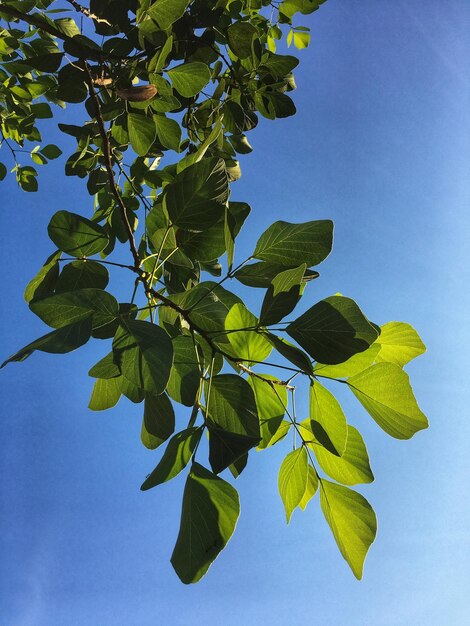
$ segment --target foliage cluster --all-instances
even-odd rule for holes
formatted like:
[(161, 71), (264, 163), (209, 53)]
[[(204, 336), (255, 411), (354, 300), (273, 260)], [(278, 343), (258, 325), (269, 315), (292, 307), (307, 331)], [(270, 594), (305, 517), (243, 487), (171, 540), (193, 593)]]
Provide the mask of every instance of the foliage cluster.
[[(180, 527), (171, 562), (183, 583), (198, 582), (231, 537), (240, 511), (237, 490), (219, 474), (228, 468), (235, 478), (245, 469), (251, 450), (263, 451), (288, 439), (291, 448), (279, 469), (279, 489), (288, 522), (295, 508), (304, 509), (318, 490), (320, 505), (341, 552), (358, 578), (362, 576), (363, 562), (376, 533), (376, 517), (368, 501), (350, 486), (374, 480), (366, 448), (359, 431), (349, 424), (337, 399), (323, 381), (346, 385), (381, 428), (392, 437), (408, 439), (428, 423), (417, 405), (403, 366), (426, 350), (415, 330), (404, 322), (391, 322), (380, 327), (368, 319), (352, 299), (337, 294), (315, 303), (297, 318), (287, 322), (309, 283), (320, 275), (312, 268), (324, 261), (332, 249), (333, 225), (328, 219), (296, 224), (278, 220), (261, 234), (249, 258), (235, 264), (235, 240), (249, 214), (249, 204), (231, 199), (231, 184), (241, 176), (239, 156), (252, 151), (247, 135), (262, 117), (271, 120), (295, 115), (295, 106), (289, 94), (295, 87), (296, 56), (275, 51), (280, 39), (300, 50), (309, 44), (309, 28), (297, 24), (299, 17), (313, 13), (324, 0), (92, 0), (86, 7), (73, 0), (19, 0), (0, 3), (0, 102), (1, 144), (20, 187), (27, 192), (38, 191), (38, 167), (63, 154), (59, 146), (43, 143), (39, 125), (54, 115), (52, 105), (80, 104), (89, 119), (83, 124), (59, 124), (60, 130), (76, 139), (76, 149), (65, 160), (65, 175), (81, 178), (94, 202), (88, 217), (62, 209), (53, 215), (47, 230), (55, 249), (24, 291), (29, 308), (53, 330), (17, 352), (5, 362), (25, 360), (34, 350), (66, 354), (93, 339), (111, 341), (111, 349), (88, 372), (95, 380), (89, 408), (96, 411), (112, 408), (122, 396), (143, 405), (142, 443), (151, 450), (166, 445), (158, 463), (142, 484), (143, 491), (170, 480), (188, 467)], [(225, 288), (229, 278), (261, 293), (261, 308), (255, 316), (236, 293)], [(107, 289), (110, 270), (129, 274), (129, 302), (119, 302)], [(296, 417), (295, 392), (302, 380), (310, 396), (310, 416), (300, 421)], [(208, 464), (196, 455), (202, 436), (208, 436)], [(129, 248), (129, 262), (122, 263), (122, 246)], [(0, 179), (7, 174), (7, 166), (0, 163)]]

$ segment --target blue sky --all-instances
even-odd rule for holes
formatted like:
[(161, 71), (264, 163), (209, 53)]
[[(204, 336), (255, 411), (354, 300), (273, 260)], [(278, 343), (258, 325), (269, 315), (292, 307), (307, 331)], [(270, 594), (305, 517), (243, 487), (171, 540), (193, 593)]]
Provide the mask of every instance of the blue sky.
[[(470, 49), (470, 4), (465, 0), (330, 1), (304, 22), (312, 27), (312, 46), (302, 53), (294, 97), (299, 113), (289, 120), (263, 121), (249, 138), (256, 151), (242, 160), (243, 178), (234, 185), (233, 198), (250, 202), (254, 210), (241, 236), (237, 254), (240, 261), (250, 253), (259, 234), (275, 219), (298, 221), (332, 218), (336, 228), (334, 253), (320, 266), (321, 278), (309, 285), (304, 306), (337, 292), (353, 297), (373, 321), (407, 320), (418, 329), (429, 351), (408, 367), (419, 403), (432, 426), (405, 443), (388, 438), (351, 397), (341, 394), (348, 418), (359, 427), (367, 443), (376, 482), (361, 489), (379, 515), (379, 533), (366, 562), (363, 582), (356, 581), (339, 554), (316, 501), (311, 502), (305, 513), (295, 512), (288, 528), (277, 489), (277, 471), (289, 444), (269, 453), (255, 454), (237, 483), (243, 508), (235, 535), (201, 583), (188, 587), (180, 583), (168, 562), (178, 530), (183, 478), (142, 494), (138, 487), (159, 458), (139, 443), (141, 407), (122, 401), (114, 410), (95, 414), (86, 409), (92, 383), (85, 373), (106, 350), (100, 343), (62, 357), (37, 353), (23, 363), (8, 366), (0, 374), (3, 414), (0, 424), (2, 509), (0, 516), (1, 626), (144, 626), (154, 624), (294, 625), (427, 626), (468, 623), (469, 529), (468, 484), (469, 391), (467, 362), (469, 259)], [(21, 300), (24, 286), (52, 250), (45, 231), (51, 215), (60, 208), (88, 214), (92, 201), (76, 181), (62, 177), (63, 162), (43, 169), (39, 194), (22, 194), (10, 180), (1, 184), (3, 357), (46, 331)]]

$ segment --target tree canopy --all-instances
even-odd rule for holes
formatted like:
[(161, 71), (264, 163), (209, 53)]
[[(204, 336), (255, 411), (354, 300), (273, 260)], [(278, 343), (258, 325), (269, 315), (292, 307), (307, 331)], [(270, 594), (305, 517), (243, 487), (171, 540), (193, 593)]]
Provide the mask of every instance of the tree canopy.
[[(260, 122), (293, 116), (297, 110), (289, 94), (295, 87), (296, 55), (279, 53), (281, 45), (300, 50), (309, 44), (309, 28), (299, 24), (325, 0), (110, 0), (83, 5), (73, 0), (20, 0), (0, 3), (0, 178), (13, 174), (23, 192), (37, 192), (40, 167), (63, 155), (60, 147), (42, 140), (58, 107), (70, 106), (78, 123), (59, 123), (60, 131), (76, 139), (76, 150), (65, 158), (65, 174), (83, 179), (91, 199), (87, 216), (60, 209), (47, 225), (52, 251), (23, 294), (31, 311), (53, 330), (13, 354), (3, 364), (28, 358), (35, 350), (59, 354), (70, 352), (93, 340), (108, 341), (101, 360), (88, 370), (95, 383), (88, 407), (96, 412), (114, 407), (123, 395), (133, 403), (143, 403), (141, 442), (149, 449), (164, 449), (155, 468), (141, 483), (144, 492), (187, 471), (179, 533), (170, 561), (183, 583), (197, 583), (229, 541), (241, 510), (237, 490), (219, 474), (228, 469), (235, 479), (245, 469), (253, 452), (284, 445), (287, 452), (279, 470), (278, 486), (288, 521), (296, 508), (305, 509), (318, 491), (320, 506), (341, 552), (357, 578), (361, 578), (365, 556), (376, 535), (376, 516), (369, 502), (351, 486), (374, 481), (365, 444), (330, 389), (330, 382), (346, 386), (380, 427), (393, 438), (408, 439), (427, 426), (403, 367), (426, 350), (416, 331), (405, 322), (373, 323), (353, 300), (338, 293), (315, 303), (295, 318), (294, 311), (310, 282), (320, 278), (316, 268), (331, 254), (334, 223), (324, 219), (299, 223), (276, 221), (253, 244), (253, 251), (246, 260), (236, 258), (235, 242), (252, 209), (245, 201), (232, 199), (232, 188), (241, 174), (239, 156), (253, 151), (247, 135)], [(120, 272), (129, 285), (129, 300), (121, 303), (107, 290), (110, 272)], [(298, 421), (295, 400), (301, 390), (309, 395), (309, 417)], [(257, 291), (261, 305), (255, 315), (245, 304), (247, 289)], [(203, 438), (208, 437), (208, 459), (198, 449)]]

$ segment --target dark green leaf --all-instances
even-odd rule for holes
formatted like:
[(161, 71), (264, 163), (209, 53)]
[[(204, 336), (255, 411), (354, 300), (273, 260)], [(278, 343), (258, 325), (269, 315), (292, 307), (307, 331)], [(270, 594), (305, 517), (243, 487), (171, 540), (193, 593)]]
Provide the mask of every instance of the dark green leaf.
[(48, 226), (48, 233), (50, 238), (56, 245), (61, 250), (75, 257), (87, 257), (98, 253), (105, 249), (109, 242), (108, 236), (102, 227), (79, 215), (66, 211), (58, 211), (52, 218)]
[(209, 459), (214, 472), (219, 473), (251, 448), (256, 446), (260, 440), (260, 428), (255, 399), (253, 391), (249, 384), (241, 377), (231, 374), (222, 374), (212, 378), (211, 384), (207, 383), (205, 387), (207, 420), (209, 431)]
[(255, 258), (289, 267), (296, 266), (304, 263), (309, 267), (321, 263), (328, 255), (332, 249), (333, 224), (329, 219), (296, 224), (280, 221), (274, 223), (262, 234), (257, 243), (253, 254)]
[(181, 137), (182, 133), (180, 125), (174, 120), (170, 118), (167, 118), (163, 115), (159, 115), (154, 118), (156, 125), (158, 139), (164, 147), (171, 149), (177, 152), (181, 151), (179, 148), (181, 141)]
[(342, 296), (333, 296), (321, 301), (312, 307), (296, 320), (287, 326), (286, 332), (308, 352), (311, 357), (324, 364), (335, 364), (344, 362), (354, 354), (365, 350), (374, 342), (378, 335), (377, 331), (367, 319), (353, 300)]
[(56, 293), (71, 291), (87, 288), (105, 289), (109, 280), (109, 274), (106, 268), (100, 263), (93, 261), (83, 261), (79, 260), (68, 264), (63, 267), (57, 282), (55, 289)]
[(89, 288), (57, 294), (38, 300), (34, 300), (29, 303), (29, 308), (47, 324), (54, 328), (59, 328), (88, 317), (92, 316), (93, 331), (113, 321), (119, 314), (118, 303), (112, 295), (100, 289)]
[(185, 98), (189, 98), (198, 94), (210, 81), (211, 75), (209, 68), (205, 63), (199, 62), (189, 62), (172, 68), (167, 73), (175, 89)]
[(173, 183), (169, 184), (166, 188), (164, 203), (172, 222), (180, 228), (191, 230), (201, 231), (222, 219), (224, 215), (225, 205), (228, 198), (228, 181), (224, 162), (220, 159), (210, 157), (190, 166), (177, 175)]
[(227, 36), (230, 49), (239, 59), (244, 59), (252, 55), (252, 44), (254, 39), (258, 33), (255, 27), (249, 22), (238, 21), (232, 24), (227, 30)]
[(40, 299), (52, 293), (55, 287), (57, 279), (59, 275), (59, 266), (58, 261), (62, 255), (62, 251), (57, 251), (50, 255), (40, 270), (28, 284), (26, 287), (24, 294), (24, 298), (27, 303), (34, 299)]
[(156, 395), (161, 394), (167, 386), (173, 361), (173, 348), (170, 338), (162, 328), (148, 322), (136, 320), (124, 320), (113, 342), (113, 350), (115, 357), (115, 361), (118, 365), (124, 377), (139, 388)]
[(144, 445), (150, 449), (155, 449), (165, 441), (173, 434), (175, 427), (175, 416), (172, 404), (166, 393), (156, 395), (146, 392), (145, 397), (144, 412), (141, 435), (141, 439)]
[(306, 374), (313, 374), (314, 370), (310, 358), (301, 350), (284, 339), (268, 332), (264, 334), (281, 355)]
[(195, 462), (187, 479), (183, 499), (181, 522), (177, 541), (171, 558), (171, 562), (180, 579), (187, 584), (197, 582), (207, 571), (211, 564), (226, 545), (234, 531), (240, 510), (238, 494), (230, 484), (213, 474)]
[(199, 369), (197, 356), (192, 337), (179, 335), (172, 340), (174, 353), (174, 360), (167, 386), (167, 391), (172, 399), (187, 406), (191, 406), (194, 404), (199, 387), (201, 375)]
[(95, 378), (108, 379), (120, 376), (121, 373), (118, 366), (114, 363), (114, 356), (112, 352), (110, 352), (89, 370), (88, 375)]
[[(272, 281), (277, 275), (286, 269), (286, 265), (282, 265), (277, 263), (269, 263), (261, 261), (248, 265), (244, 266), (235, 272), (234, 277), (243, 284), (250, 287), (269, 288)], [(318, 272), (306, 269), (303, 279), (306, 282), (319, 276)]]
[[(266, 448), (281, 425), (287, 404), (287, 391), (285, 385), (278, 384), (280, 381), (274, 377), (263, 373), (263, 379), (253, 376), (248, 377), (248, 382), (252, 388), (254, 393), (260, 425), (261, 440), (258, 446), (259, 449)], [(264, 379), (272, 380), (271, 384)]]
[(261, 310), (260, 319), (260, 324), (265, 325), (275, 324), (280, 321), (294, 309), (302, 294), (304, 285), (303, 278), (307, 266), (303, 264), (297, 268), (285, 270), (277, 275), (273, 280), (264, 298)]
[(178, 433), (171, 438), (159, 463), (141, 486), (141, 490), (144, 491), (170, 480), (179, 474), (186, 466), (189, 462), (200, 439), (203, 431), (203, 427), (192, 427)]
[(166, 29), (183, 16), (186, 9), (190, 2), (190, 0), (156, 0), (147, 11), (147, 14), (154, 19), (162, 29)]
[(127, 117), (128, 130), (130, 143), (135, 152), (140, 156), (146, 156), (148, 153), (156, 138), (157, 134), (155, 122), (153, 118), (143, 115), (134, 113), (130, 113)]
[(87, 342), (90, 337), (91, 331), (91, 318), (89, 317), (64, 327), (47, 334), (29, 344), (7, 359), (0, 367), (4, 367), (7, 363), (15, 361), (23, 361), (32, 354), (36, 349), (44, 352), (60, 354), (70, 352), (83, 345)]

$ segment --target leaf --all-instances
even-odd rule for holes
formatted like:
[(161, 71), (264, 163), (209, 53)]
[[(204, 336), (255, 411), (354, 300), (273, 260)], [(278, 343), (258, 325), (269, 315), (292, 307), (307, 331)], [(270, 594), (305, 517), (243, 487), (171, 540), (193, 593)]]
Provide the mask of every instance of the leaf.
[(260, 440), (260, 429), (255, 398), (251, 387), (244, 379), (239, 376), (231, 374), (223, 374), (213, 377), (211, 383), (205, 383), (207, 424), (209, 429), (209, 459), (214, 472), (219, 473), (247, 451), (258, 444)]
[(110, 352), (89, 370), (88, 375), (92, 377), (104, 379), (108, 379), (120, 376), (121, 374), (118, 366), (114, 362), (114, 356), (112, 352)]
[(303, 278), (307, 266), (303, 264), (296, 268), (289, 269), (279, 273), (273, 280), (263, 300), (260, 317), (260, 324), (265, 325), (275, 324), (280, 321), (294, 309), (302, 294), (304, 285)]
[[(248, 265), (246, 265), (235, 272), (234, 277), (246, 286), (261, 288), (269, 288), (272, 281), (279, 273), (285, 271), (287, 266), (276, 263), (258, 262)], [(318, 272), (311, 270), (306, 270), (303, 279), (306, 282), (319, 276)]]
[(307, 486), (304, 494), (298, 506), (304, 511), (308, 503), (311, 499), (316, 493), (318, 489), (319, 481), (315, 470), (312, 466), (308, 465), (308, 475)]
[(190, 98), (198, 94), (210, 81), (211, 75), (209, 68), (205, 63), (199, 62), (188, 62), (169, 69), (167, 73), (174, 87), (182, 97)]
[(410, 385), (408, 375), (396, 364), (383, 362), (372, 366), (360, 373), (348, 379), (347, 383), (356, 397), (381, 428), (391, 436), (400, 439), (409, 439), (419, 430), (427, 428), (428, 422), (426, 417), (419, 408)]
[(369, 367), (375, 360), (381, 348), (378, 342), (380, 337), (366, 350), (354, 355), (342, 363), (335, 365), (325, 365), (321, 363), (317, 363), (314, 368), (315, 374), (329, 378), (346, 378), (354, 375)]
[(88, 317), (92, 316), (92, 330), (98, 329), (115, 320), (119, 313), (118, 303), (112, 295), (100, 289), (89, 288), (57, 294), (38, 300), (34, 300), (29, 303), (30, 309), (47, 324), (54, 328), (59, 328)]
[(94, 411), (100, 411), (115, 407), (121, 396), (121, 381), (119, 376), (115, 378), (103, 379), (98, 378), (95, 383), (89, 403), (88, 408)]
[(178, 433), (171, 438), (159, 463), (141, 486), (141, 490), (144, 491), (170, 480), (179, 474), (186, 466), (189, 462), (200, 439), (203, 431), (203, 427), (192, 427)]
[(91, 318), (89, 317), (64, 327), (47, 334), (29, 344), (4, 361), (0, 367), (0, 369), (10, 362), (16, 361), (22, 361), (29, 357), (36, 349), (44, 352), (60, 354), (70, 352), (83, 345), (87, 342), (90, 337), (91, 331)]
[[(174, 302), (183, 308), (189, 311), (188, 316), (191, 322), (203, 331), (213, 333), (220, 333), (225, 330), (225, 319), (230, 309), (236, 304), (241, 302), (240, 298), (222, 287), (211, 281), (205, 281), (182, 294), (178, 294), (172, 298)], [(221, 339), (219, 336), (219, 344)]]
[(109, 242), (108, 236), (102, 227), (79, 215), (66, 211), (58, 211), (52, 218), (48, 226), (48, 233), (50, 238), (60, 250), (75, 257), (87, 257), (99, 253), (105, 249)]
[(241, 456), (232, 464), (228, 468), (235, 479), (239, 477), (247, 465), (248, 459), (248, 452)]
[(147, 11), (147, 14), (154, 19), (163, 30), (167, 29), (183, 15), (191, 0), (156, 0)]
[(41, 154), (45, 156), (47, 159), (52, 160), (57, 158), (61, 156), (62, 154), (62, 150), (57, 146), (53, 144), (48, 144), (40, 149)]
[(363, 314), (355, 302), (349, 298), (341, 296), (332, 296), (321, 301), (309, 309), (296, 320), (286, 327), (286, 332), (306, 350), (311, 357), (324, 364), (335, 364), (344, 362), (354, 354), (366, 350), (376, 339), (378, 335), (377, 331)]
[[(225, 319), (225, 329), (227, 333), (226, 337), (231, 347), (230, 352), (235, 357), (249, 362), (264, 361), (270, 353), (272, 349), (270, 342), (265, 338), (263, 334), (257, 331), (259, 323), (257, 318), (246, 308), (244, 304), (239, 303), (234, 305), (229, 311)], [(213, 339), (218, 340), (217, 334)]]
[(308, 458), (305, 448), (301, 446), (287, 455), (284, 460), (279, 471), (278, 484), (279, 492), (285, 508), (287, 524), (289, 523), (292, 513), (302, 500), (307, 488), (308, 480)]
[(266, 448), (280, 427), (285, 413), (285, 408), (287, 405), (287, 391), (285, 385), (275, 384), (280, 383), (279, 379), (267, 374), (262, 374), (263, 378), (272, 381), (272, 385), (264, 380), (254, 376), (248, 377), (248, 382), (253, 390), (259, 419), (261, 440), (257, 448), (262, 449)]
[(193, 463), (192, 467), (186, 482), (183, 498), (182, 513), (178, 538), (171, 558), (171, 562), (177, 574), (184, 584), (194, 583), (201, 579), (217, 556), (226, 545), (235, 529), (240, 510), (239, 499), (236, 491), (230, 484), (213, 474), (197, 463)]
[(296, 266), (304, 263), (309, 267), (321, 263), (331, 251), (333, 234), (333, 224), (329, 219), (296, 224), (280, 221), (274, 223), (263, 233), (257, 242), (253, 256), (255, 258), (289, 267)]
[(137, 320), (123, 321), (113, 342), (113, 351), (116, 363), (125, 378), (138, 387), (150, 393), (158, 395), (165, 390), (169, 377), (173, 361), (173, 348), (170, 338), (162, 328), (148, 322)]
[(172, 341), (174, 353), (174, 359), (167, 387), (167, 391), (172, 399), (187, 406), (193, 406), (199, 388), (200, 380), (200, 374), (197, 357), (192, 338), (187, 336), (180, 336), (175, 337)]
[(268, 59), (263, 62), (261, 67), (269, 71), (275, 77), (283, 78), (292, 72), (299, 63), (299, 61), (296, 57), (289, 55), (284, 55), (272, 54)]
[(242, 21), (232, 23), (227, 30), (227, 37), (229, 46), (234, 55), (241, 59), (248, 58), (252, 53), (252, 46), (254, 38), (258, 36), (258, 31), (251, 23)]
[(38, 299), (45, 297), (53, 292), (59, 273), (58, 261), (62, 255), (62, 251), (56, 251), (49, 256), (43, 266), (28, 284), (25, 289), (24, 296), (25, 301), (28, 303), (35, 298)]
[(106, 268), (101, 264), (97, 262), (88, 260), (86, 261), (77, 260), (64, 266), (57, 281), (55, 289), (56, 293), (71, 291), (87, 288), (105, 289), (109, 281), (109, 274)]
[(228, 206), (225, 211), (224, 232), (224, 238), (225, 248), (227, 252), (227, 261), (229, 273), (231, 271), (233, 263), (234, 253), (234, 246), (235, 240), (241, 229), (246, 219), (251, 211), (251, 207), (246, 203), (240, 202), (229, 202)]
[(401, 322), (389, 322), (381, 327), (381, 333), (377, 341), (380, 346), (380, 351), (377, 357), (377, 361), (381, 361), (390, 362), (402, 367), (410, 361), (425, 352), (426, 348), (415, 329), (409, 324)]
[(163, 146), (178, 152), (180, 151), (180, 146), (182, 133), (180, 125), (174, 120), (170, 118), (167, 118), (163, 115), (154, 116), (154, 120), (156, 124), (157, 134), (159, 140)]
[(140, 114), (131, 113), (127, 116), (129, 139), (130, 143), (135, 152), (140, 156), (146, 156), (154, 142), (157, 135), (156, 125), (154, 119)]
[(265, 336), (272, 344), (280, 354), (303, 372), (307, 374), (313, 374), (313, 368), (312, 363), (308, 356), (303, 351), (291, 344), (286, 340), (266, 331)]
[(168, 184), (163, 202), (173, 224), (183, 229), (201, 231), (222, 219), (224, 215), (225, 205), (229, 195), (228, 182), (224, 161), (217, 158), (209, 158), (200, 161), (188, 167), (176, 176), (173, 183)]
[(325, 473), (338, 482), (348, 485), (354, 485), (358, 483), (371, 483), (374, 479), (370, 465), (369, 458), (365, 444), (361, 435), (353, 426), (348, 425), (348, 431), (346, 447), (341, 457), (336, 456), (320, 445), (311, 445), (319, 464)]
[(348, 488), (323, 479), (321, 483), (320, 500), (322, 511), (333, 533), (336, 542), (341, 553), (351, 568), (356, 578), (361, 579), (364, 561), (368, 551), (376, 536), (377, 524), (375, 513), (366, 499), (358, 493)]
[(144, 445), (150, 449), (155, 449), (167, 440), (173, 434), (175, 427), (175, 416), (172, 404), (165, 392), (157, 396), (150, 393), (145, 393), (144, 413), (141, 434), (141, 439)]
[(334, 455), (341, 456), (345, 450), (348, 433), (346, 418), (339, 403), (331, 392), (321, 385), (318, 381), (314, 381), (310, 387), (310, 412), (311, 428), (314, 435), (321, 445)]

